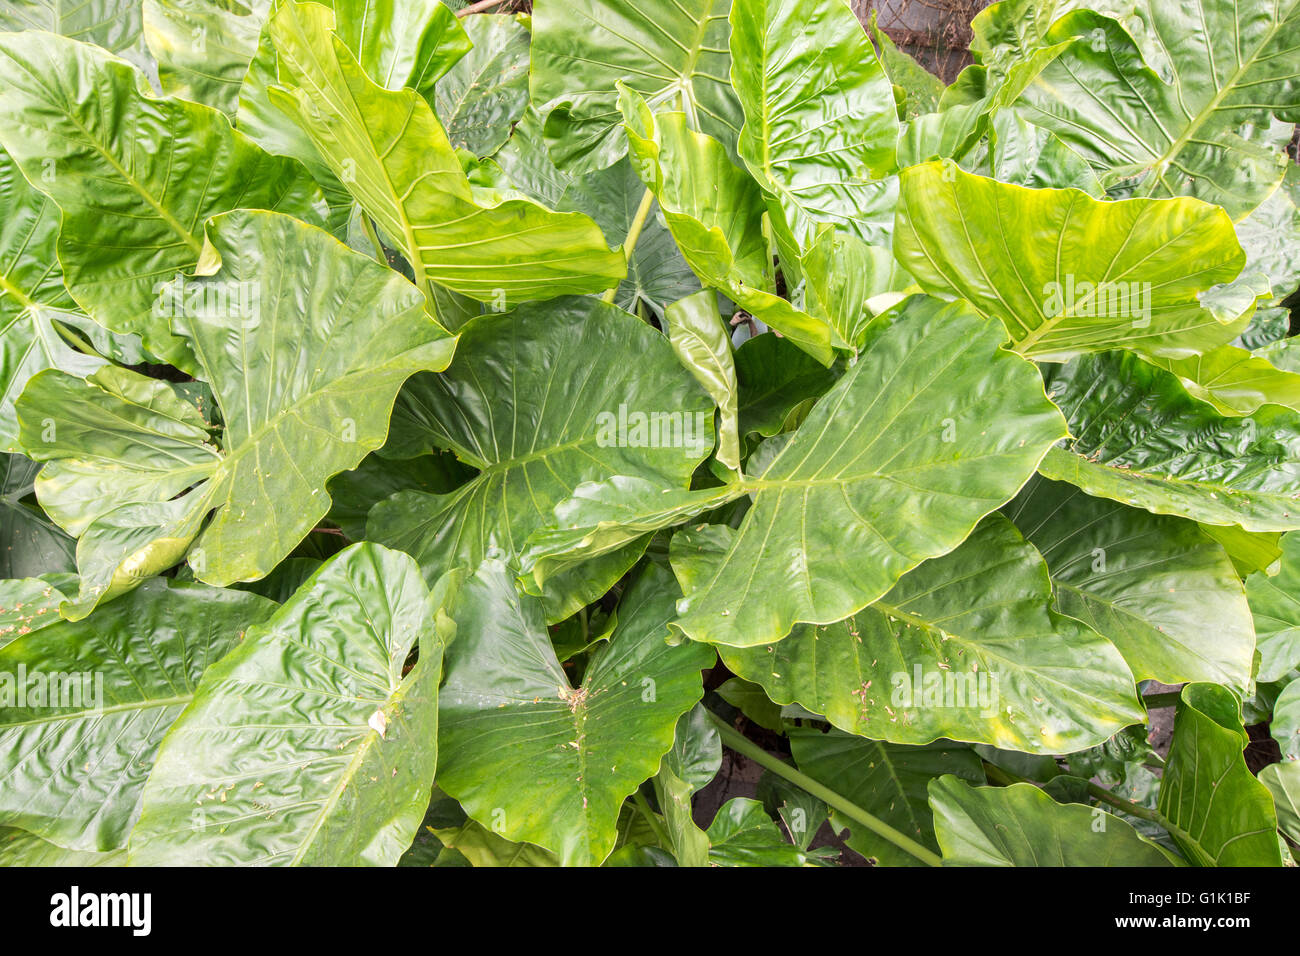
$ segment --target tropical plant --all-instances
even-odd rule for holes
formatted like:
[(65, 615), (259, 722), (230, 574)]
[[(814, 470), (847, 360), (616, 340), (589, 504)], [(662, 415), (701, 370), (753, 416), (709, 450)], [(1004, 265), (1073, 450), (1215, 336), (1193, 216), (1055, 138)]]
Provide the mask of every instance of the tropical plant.
[[(539, 0), (524, 14), (424, 0), (98, 0), (75, 7), (23, 0), (1, 8), (0, 167), (0, 862), (11, 864), (753, 865), (1283, 865), (1300, 841), (1300, 369), (1287, 308), (1300, 284), (1300, 172), (1287, 150), (1300, 114), (1300, 1), (1001, 0), (975, 18), (972, 64), (947, 88), (840, 0)], [(718, 804), (724, 749), (764, 768), (757, 790)], [(1274, 737), (1282, 759), (1247, 759), (1248, 725)]]

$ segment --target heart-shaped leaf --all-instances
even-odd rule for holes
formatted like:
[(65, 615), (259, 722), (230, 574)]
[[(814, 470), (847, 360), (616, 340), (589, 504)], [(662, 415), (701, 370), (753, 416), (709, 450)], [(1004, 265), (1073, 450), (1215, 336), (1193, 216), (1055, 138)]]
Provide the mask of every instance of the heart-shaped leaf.
[(619, 810), (625, 798), (656, 770), (673, 743), (676, 721), (698, 701), (702, 692), (700, 671), (712, 663), (713, 650), (692, 643), (671, 647), (665, 642), (678, 591), (668, 572), (651, 564), (624, 598), (611, 642), (593, 654), (580, 685), (574, 688), (557, 659), (545, 629), (540, 602), (519, 594), (505, 567), (489, 560), (461, 586), (452, 612), (458, 629), (447, 654), (447, 677), (439, 699), (442, 726), (439, 786), (459, 801), (469, 816), (510, 840), (532, 842), (557, 854), (564, 865), (596, 865), (614, 849)]

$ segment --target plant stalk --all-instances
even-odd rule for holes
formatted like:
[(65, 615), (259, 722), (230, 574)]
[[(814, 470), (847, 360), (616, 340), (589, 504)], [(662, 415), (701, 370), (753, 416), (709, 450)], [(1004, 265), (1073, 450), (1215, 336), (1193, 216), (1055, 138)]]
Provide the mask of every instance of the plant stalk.
[[(1168, 827), (1166, 821), (1158, 811), (1151, 810), (1121, 798), (1095, 783), (1087, 781), (1087, 789), (1089, 794), (1100, 801), (1106, 803), (1131, 815), (1154, 822), (1162, 826)], [(1027, 783), (1034, 786), (1040, 786), (1035, 782), (1021, 777), (985, 761), (984, 767), (987, 778), (1004, 785), (1010, 785), (1014, 783)]]
[[(630, 262), (640, 236), (654, 202), (654, 195), (648, 187), (644, 193), (629, 229), (624, 245), (625, 258)], [(618, 285), (606, 291), (602, 297), (602, 301), (608, 304), (612, 304), (616, 295)]]
[(894, 828), (780, 759), (769, 754), (711, 712), (710, 717), (718, 729), (724, 744), (734, 751), (743, 755), (819, 799), (929, 866), (942, 866), (942, 860), (938, 855)]
[(639, 789), (633, 793), (634, 801), (656, 836), (660, 841), (664, 849), (670, 850), (674, 847), (671, 838), (653, 811), (643, 793)]
[(386, 254), (378, 237), (377, 232), (371, 219), (366, 213), (362, 212), (361, 217), (365, 232), (374, 249), (376, 260), (382, 265), (387, 266), (389, 265)]

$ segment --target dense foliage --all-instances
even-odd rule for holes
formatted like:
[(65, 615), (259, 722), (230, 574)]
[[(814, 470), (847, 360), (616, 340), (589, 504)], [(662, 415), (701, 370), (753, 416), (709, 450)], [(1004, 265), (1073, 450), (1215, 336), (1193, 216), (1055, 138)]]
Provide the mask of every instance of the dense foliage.
[[(1295, 0), (1001, 0), (974, 20), (973, 64), (946, 88), (840, 0), (537, 0), (530, 14), (458, 12), (436, 0), (86, 0), (11, 0), (1, 8), (0, 153), (0, 861), (7, 864), (822, 865), (866, 857), (881, 865), (1283, 865), (1300, 834), (1300, 365), (1285, 301), (1300, 285), (1300, 174), (1288, 150), (1300, 112), (1300, 3)], [(706, 820), (700, 793), (719, 776), (724, 746), (764, 767), (755, 798), (733, 797)], [(1169, 736), (1149, 737), (1153, 717), (1173, 714)]]

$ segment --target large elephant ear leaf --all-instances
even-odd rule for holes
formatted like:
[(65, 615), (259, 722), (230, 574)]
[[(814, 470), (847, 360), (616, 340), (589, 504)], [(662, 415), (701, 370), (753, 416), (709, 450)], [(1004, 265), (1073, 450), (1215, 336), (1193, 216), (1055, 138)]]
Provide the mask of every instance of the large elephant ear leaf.
[(1232, 341), (1248, 321), (1249, 299), (1225, 312), (1204, 306), (1199, 294), (1237, 277), (1246, 261), (1231, 221), (1223, 210), (1195, 199), (1099, 201), (1076, 189), (1029, 189), (966, 173), (950, 162), (932, 162), (903, 171), (894, 251), (901, 264), (929, 292), (960, 296), (1004, 323), (1016, 351), (1039, 360), (1061, 361), (1082, 353), (1121, 348), (1180, 359)]
[[(1032, 753), (1063, 753), (1098, 744), (1124, 727), (1143, 720), (1129, 668), (1114, 646), (1087, 626), (1054, 610), (1044, 560), (1001, 515), (989, 516), (952, 552), (925, 562), (903, 576), (878, 602), (842, 621), (826, 626), (800, 625), (776, 644), (747, 648), (719, 647), (724, 662), (738, 676), (761, 685), (775, 703), (801, 705), (849, 733), (902, 744), (926, 744), (941, 738), (980, 743)], [(706, 564), (724, 527), (708, 526), (708, 534), (680, 531), (671, 542), (674, 569), (690, 578), (700, 573), (683, 563)]]
[[(394, 414), (394, 438), (422, 436), (431, 446), (450, 450), (480, 472), (469, 482), (444, 496), (405, 490), (374, 506), (368, 524), (369, 537), (415, 555), (432, 581), (453, 566), (475, 567), (489, 556), (514, 564), (531, 532), (555, 523), (554, 507), (572, 496), (580, 484), (622, 476), (643, 481), (660, 492), (683, 492), (694, 469), (713, 447), (713, 405), (678, 362), (666, 338), (649, 325), (593, 298), (570, 298), (473, 319), (462, 331), (456, 358), (443, 374), (416, 377), (403, 391)], [(546, 581), (547, 620), (561, 620), (602, 595), (631, 567), (646, 545), (645, 537), (633, 535), (617, 551)]]
[(1223, 548), (1192, 521), (1154, 514), (1102, 498), (1094, 498), (1065, 483), (1035, 477), (1004, 511), (1047, 561), (1057, 606), (1061, 611), (1087, 623), (1118, 646), (1138, 680), (1154, 679), (1171, 685), (1200, 680), (1221, 683), (1244, 692), (1250, 682), (1256, 639), (1241, 579)]
[(739, 137), (739, 153), (749, 170), (773, 197), (801, 246), (811, 239), (817, 223), (832, 223), (870, 241), (890, 233), (891, 205), (887, 185), (877, 177), (893, 171), (899, 122), (890, 83), (860, 22), (843, 0), (734, 0), (731, 9), (731, 78), (746, 120)]
[(246, 629), (267, 619), (276, 608), (272, 602), (253, 594), (154, 579), (82, 622), (57, 621), (0, 648), (0, 816), (0, 825), (15, 825), (67, 848), (95, 851), (122, 847), (139, 814), (142, 791), (160, 741), (170, 725), (192, 699), (204, 669), (237, 646)]
[(745, 119), (728, 79), (730, 62), (728, 50), (730, 0), (687, 0), (650, 6), (631, 0), (541, 0), (534, 7), (530, 98), (545, 118), (545, 132), (551, 152), (561, 168), (587, 172), (611, 165), (624, 155), (627, 145), (622, 133), (616, 83), (626, 82), (653, 105), (688, 110), (697, 117), (701, 130), (721, 142), (734, 158), (737, 136)]
[[(417, 371), (444, 368), (455, 342), (425, 315), (422, 296), (405, 280), (314, 227), (271, 212), (239, 211), (211, 220), (202, 272), (171, 300), (172, 321), (216, 397), (225, 426), (214, 449), (206, 421), (167, 384), (120, 369), (106, 369), (85, 382), (49, 370), (34, 379), (18, 406), (25, 444), (35, 458), (49, 462), (37, 482), (37, 497), (61, 525), (79, 536), (78, 562), (83, 578), (78, 613), (87, 613), (96, 602), (179, 560), (193, 540), (189, 563), (200, 580), (222, 585), (267, 575), (329, 510), (328, 478), (351, 468), (384, 442), (393, 400), (405, 379)], [(110, 431), (96, 425), (106, 415), (119, 425)], [(216, 512), (198, 539), (200, 522), (214, 508)], [(291, 451), (310, 445), (311, 456)]]
[(1035, 785), (1022, 782), (1005, 787), (974, 787), (950, 774), (929, 783), (929, 799), (936, 833), (946, 866), (1023, 866), (1162, 867), (1184, 865), (1173, 854), (1140, 835), (1129, 823), (1114, 815), (1080, 804), (1059, 804)]
[(1242, 751), (1250, 739), (1242, 726), (1239, 703), (1229, 690), (1216, 684), (1192, 683), (1182, 689), (1176, 710), (1173, 737), (1162, 777), (1157, 808), (1176, 844), (1192, 863), (1203, 866), (1281, 866), (1273, 797), (1248, 769)]
[(448, 650), (446, 680), (440, 699), (442, 753), (438, 785), (460, 802), (469, 816), (510, 840), (529, 842), (553, 851), (567, 865), (597, 865), (614, 849), (620, 806), (641, 782), (653, 775), (672, 746), (677, 722), (702, 697), (701, 671), (714, 662), (713, 650), (690, 642), (671, 647), (666, 640), (678, 590), (668, 571), (650, 564), (621, 601), (618, 624), (608, 644), (592, 655), (580, 685), (574, 688), (558, 660), (546, 630), (540, 602), (518, 593), (506, 567), (489, 560), (460, 587), (452, 612), (458, 631)]
[(1052, 42), (1078, 37), (1024, 92), (1016, 105), (1029, 120), (1054, 132), (1095, 164), (1108, 187), (1123, 183), (1145, 196), (1192, 195), (1224, 207), (1233, 218), (1241, 218), (1258, 205), (1280, 183), (1289, 161), (1282, 151), (1300, 114), (1297, 102), (1300, 50), (1294, 40), (1300, 29), (1300, 4), (1268, 0), (1190, 0), (1186, 3), (1143, 3), (1142, 18), (1168, 62), (1149, 65), (1137, 43), (1121, 23), (1089, 10), (1080, 10), (1057, 22), (1046, 36)]
[(1147, 364), (1135, 355), (1115, 352), (1079, 358), (1046, 372), (1050, 396), (1066, 414), (1072, 438), (1061, 447), (1051, 448), (1038, 469), (1043, 476), (1068, 482), (1093, 496), (1109, 498), (1156, 513), (1184, 516), (1209, 525), (1237, 525), (1249, 531), (1282, 531), (1300, 528), (1300, 413), (1270, 404), (1245, 417), (1223, 417), (1210, 405), (1191, 397), (1175, 375)]
[(998, 323), (977, 316), (964, 305), (917, 296), (879, 321), (885, 324), (854, 365), (820, 401), (763, 472), (745, 482), (755, 496), (732, 545), (711, 576), (683, 601), (676, 627), (693, 639), (743, 647), (779, 642), (797, 622), (828, 624), (841, 621), (884, 595), (902, 574), (925, 559), (952, 550), (986, 514), (1014, 496), (1051, 444), (1064, 434), (1064, 420), (1043, 394), (1041, 378), (1030, 363), (1002, 349), (1003, 331)]
[(269, 92), (274, 103), (289, 114), (312, 140), (323, 161), (407, 259), (421, 288), (431, 281), (500, 309), (515, 303), (573, 293), (597, 292), (617, 285), (626, 274), (626, 261), (621, 251), (611, 251), (595, 222), (580, 213), (557, 213), (527, 199), (509, 198), (492, 205), (479, 202), (443, 127), (429, 105), (414, 90), (388, 91), (368, 77), (345, 43), (333, 30), (335, 21), (327, 7), (284, 0), (271, 17), (270, 30), (280, 57), (280, 83)]
[(70, 293), (95, 321), (116, 332), (138, 333), (151, 353), (193, 374), (194, 358), (157, 311), (159, 286), (196, 267), (203, 248), (203, 228), (206, 218), (241, 206), (276, 210), (316, 223), (320, 192), (300, 164), (267, 154), (242, 135), (216, 110), (174, 98), (156, 99), (140, 92), (141, 76), (135, 68), (100, 49), (47, 33), (0, 34), (0, 69), (8, 79), (0, 91), (0, 142), (28, 179), (63, 210), (57, 252)]
[(71, 348), (55, 323), (78, 308), (66, 289), (56, 253), (60, 211), (49, 198), (28, 183), (8, 155), (0, 149), (0, 452), (20, 452), (14, 403), (29, 379), (44, 368), (57, 368), (82, 377), (104, 366), (104, 360)]
[[(142, 815), (130, 838), (130, 861), (136, 865), (393, 865), (410, 845), (429, 802), (437, 762), (438, 688), (442, 665), (443, 635), (434, 622), (444, 592), (431, 595), (412, 559), (368, 542), (348, 548), (326, 563), (266, 623), (252, 629), (232, 652), (207, 670), (190, 703), (166, 735), (145, 789)], [(408, 657), (418, 650), (418, 660), (407, 670)]]

